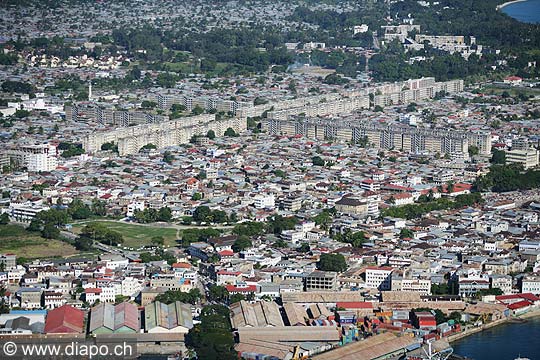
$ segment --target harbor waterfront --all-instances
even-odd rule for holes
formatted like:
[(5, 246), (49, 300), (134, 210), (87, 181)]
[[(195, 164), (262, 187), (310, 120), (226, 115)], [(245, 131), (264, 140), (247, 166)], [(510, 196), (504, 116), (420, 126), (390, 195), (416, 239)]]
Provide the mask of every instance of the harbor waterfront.
[(521, 22), (537, 24), (540, 23), (540, 0), (518, 0), (505, 3), (498, 6), (497, 9), (500, 10), (509, 16)]
[[(505, 320), (489, 324), (485, 327), (476, 328), (467, 333), (461, 333), (450, 339), (455, 354), (474, 360), (489, 360), (493, 359), (510, 360), (514, 359), (520, 356), (525, 358), (534, 359), (540, 354), (540, 343), (536, 342), (540, 334), (540, 312), (536, 312), (528, 314), (514, 320)], [(493, 356), (497, 353), (497, 357)]]

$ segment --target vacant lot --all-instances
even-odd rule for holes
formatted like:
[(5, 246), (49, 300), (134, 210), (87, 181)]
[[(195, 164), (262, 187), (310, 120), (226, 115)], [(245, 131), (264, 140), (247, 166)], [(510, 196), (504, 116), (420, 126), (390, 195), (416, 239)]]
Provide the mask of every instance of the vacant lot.
[(74, 247), (61, 241), (57, 240), (44, 239), (37, 233), (28, 232), (22, 227), (14, 225), (0, 225), (0, 253), (12, 253), (19, 257), (23, 257), (31, 259), (36, 258), (63, 257), (73, 255), (78, 253)]
[[(107, 221), (96, 221), (93, 223), (98, 223), (107, 227), (108, 229), (120, 232), (123, 236), (124, 240), (124, 246), (136, 248), (143, 245), (150, 245), (152, 237), (161, 236), (165, 239), (165, 245), (171, 246), (174, 245), (177, 238), (177, 230), (172, 228), (149, 226)], [(87, 224), (91, 223), (93, 222), (86, 222), (84, 223), (74, 224), (72, 230), (75, 233), (80, 233), (81, 229)]]

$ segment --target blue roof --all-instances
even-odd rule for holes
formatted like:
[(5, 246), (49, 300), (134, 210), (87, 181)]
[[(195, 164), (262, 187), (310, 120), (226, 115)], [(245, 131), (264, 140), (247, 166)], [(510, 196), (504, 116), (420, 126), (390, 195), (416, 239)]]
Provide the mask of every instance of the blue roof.
[(8, 313), (10, 314), (17, 315), (28, 315), (32, 314), (41, 315), (45, 315), (47, 314), (47, 310), (12, 310)]

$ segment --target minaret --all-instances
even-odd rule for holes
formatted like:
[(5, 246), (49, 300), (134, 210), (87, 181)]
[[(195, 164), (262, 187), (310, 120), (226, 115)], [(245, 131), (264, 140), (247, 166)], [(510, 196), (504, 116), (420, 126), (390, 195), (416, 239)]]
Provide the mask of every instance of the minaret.
[(92, 85), (91, 80), (89, 80), (88, 91), (88, 100), (91, 101), (92, 99)]

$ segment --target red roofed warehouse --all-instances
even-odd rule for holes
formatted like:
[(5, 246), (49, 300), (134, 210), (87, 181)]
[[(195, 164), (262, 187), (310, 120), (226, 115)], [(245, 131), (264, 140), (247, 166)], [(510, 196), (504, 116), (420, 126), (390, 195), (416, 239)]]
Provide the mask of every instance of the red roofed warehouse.
[(60, 307), (49, 311), (46, 318), (44, 332), (46, 334), (54, 334), (77, 333), (83, 333), (84, 321), (84, 312), (69, 305), (64, 305)]

